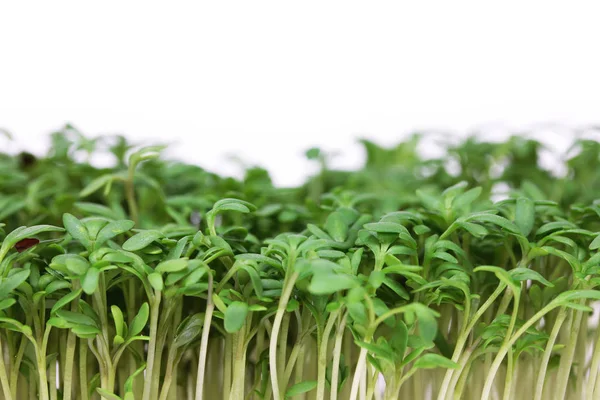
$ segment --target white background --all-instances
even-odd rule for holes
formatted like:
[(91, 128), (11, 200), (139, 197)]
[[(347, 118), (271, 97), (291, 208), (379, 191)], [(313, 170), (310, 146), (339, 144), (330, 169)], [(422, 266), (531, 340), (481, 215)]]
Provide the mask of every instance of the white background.
[[(13, 133), (17, 142), (10, 144), (0, 138), (0, 145), (14, 151), (25, 148), (41, 153), (47, 144), (48, 133), (69, 121), (88, 134), (123, 133), (136, 140), (176, 142), (171, 154), (224, 173), (239, 174), (238, 167), (226, 158), (227, 153), (269, 168), (278, 184), (296, 184), (311, 170), (301, 153), (313, 144), (341, 152), (335, 163), (342, 166), (359, 166), (363, 157), (355, 138), (366, 137), (391, 145), (415, 129), (445, 128), (461, 136), (482, 125), (501, 127), (487, 134), (495, 138), (542, 122), (574, 126), (600, 122), (598, 96), (600, 92), (599, 5), (580, 2), (488, 2), (282, 1), (149, 2), (17, 1), (0, 0), (0, 125)], [(538, 134), (555, 147), (563, 149), (570, 140), (565, 130), (548, 129)]]

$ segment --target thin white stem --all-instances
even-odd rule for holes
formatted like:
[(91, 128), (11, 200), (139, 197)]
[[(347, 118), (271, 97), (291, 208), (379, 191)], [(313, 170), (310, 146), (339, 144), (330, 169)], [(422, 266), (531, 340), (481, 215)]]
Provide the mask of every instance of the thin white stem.
[(214, 310), (214, 304), (212, 300), (213, 281), (211, 272), (209, 270), (208, 279), (207, 303), (203, 325), (198, 366), (195, 396), (195, 400), (202, 400), (203, 398), (206, 363), (208, 345), (208, 341), (213, 312)]
[(274, 321), (272, 331), (272, 336), (270, 337), (269, 356), (269, 363), (271, 382), (272, 392), (274, 400), (281, 400), (282, 398), (280, 391), (278, 380), (277, 357), (277, 348), (279, 332), (291, 293), (295, 283), (299, 275), (297, 272), (294, 272), (284, 286), (284, 290), (280, 299), (278, 309)]

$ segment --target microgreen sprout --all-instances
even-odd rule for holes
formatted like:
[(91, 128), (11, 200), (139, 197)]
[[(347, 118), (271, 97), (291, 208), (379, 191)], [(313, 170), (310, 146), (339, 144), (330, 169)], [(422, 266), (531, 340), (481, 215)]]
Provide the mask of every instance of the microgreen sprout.
[[(419, 134), (391, 149), (363, 140), (368, 162), (358, 172), (331, 169), (327, 154), (315, 147), (306, 152), (308, 159), (317, 161), (321, 171), (298, 188), (275, 188), (265, 170), (252, 166), (242, 179), (225, 178), (192, 165), (161, 159), (162, 146), (136, 147), (121, 136), (88, 138), (70, 125), (52, 135), (52, 147), (46, 156), (0, 155), (0, 398), (56, 400), (307, 399), (323, 400), (420, 399), (592, 399), (600, 397), (600, 330), (592, 315), (600, 296), (600, 199), (600, 178), (591, 171), (600, 161), (600, 144), (590, 140), (577, 140), (578, 153), (569, 152), (564, 158), (568, 173), (562, 178), (538, 165), (540, 142), (517, 137), (496, 144), (472, 138), (446, 147), (445, 156), (427, 160), (418, 153)], [(113, 154), (115, 165), (98, 169), (88, 162), (103, 151)], [(502, 199), (493, 191), (500, 185), (508, 188)], [(458, 167), (450, 173), (445, 167), (450, 163)]]

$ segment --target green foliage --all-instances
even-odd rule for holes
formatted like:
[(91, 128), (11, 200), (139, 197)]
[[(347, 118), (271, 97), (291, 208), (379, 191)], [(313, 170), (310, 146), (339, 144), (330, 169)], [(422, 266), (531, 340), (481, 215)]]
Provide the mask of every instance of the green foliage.
[[(388, 150), (364, 139), (367, 162), (359, 171), (338, 171), (328, 167), (328, 154), (315, 147), (305, 152), (322, 170), (299, 188), (277, 188), (263, 168), (249, 168), (243, 180), (221, 177), (195, 166), (161, 159), (162, 146), (135, 147), (122, 137), (87, 138), (70, 125), (53, 135), (51, 152), (40, 158), (0, 154), (0, 347), (5, 357), (0, 366), (1, 398), (166, 400), (190, 398), (275, 399), (375, 398), (378, 376), (386, 381), (380, 398), (488, 399), (494, 391), (508, 398), (598, 398), (600, 391), (600, 330), (588, 319), (600, 295), (600, 208), (599, 143), (579, 139), (580, 153), (565, 155), (567, 174), (562, 178), (539, 166), (540, 143), (517, 136), (497, 144), (470, 139), (449, 146), (440, 158), (426, 160), (419, 154), (420, 134)], [(116, 163), (101, 169), (79, 160), (108, 151)], [(450, 162), (460, 167), (450, 174), (445, 167)]]

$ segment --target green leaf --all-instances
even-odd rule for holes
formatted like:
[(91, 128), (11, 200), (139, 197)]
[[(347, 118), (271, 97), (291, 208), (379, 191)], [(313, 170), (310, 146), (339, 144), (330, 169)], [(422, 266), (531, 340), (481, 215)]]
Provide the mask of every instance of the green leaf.
[(27, 269), (21, 269), (7, 277), (2, 280), (0, 284), (0, 299), (3, 299), (7, 297), (29, 277), (31, 270)]
[(127, 220), (120, 220), (111, 222), (104, 226), (99, 232), (96, 238), (96, 248), (100, 247), (104, 243), (113, 238), (132, 229), (135, 224), (133, 221)]
[(258, 304), (254, 304), (249, 306), (248, 310), (252, 312), (257, 312), (266, 311), (268, 310), (267, 307)]
[(13, 298), (7, 298), (0, 301), (0, 311), (9, 308), (16, 303), (16, 300)]
[(359, 286), (357, 282), (353, 277), (347, 275), (320, 273), (314, 275), (308, 289), (312, 294), (321, 295), (330, 294), (349, 289)]
[(167, 272), (177, 272), (182, 270), (186, 268), (188, 264), (188, 259), (184, 258), (175, 259), (164, 261), (160, 263), (156, 266), (155, 271), (160, 273)]
[(413, 227), (413, 231), (418, 235), (423, 235), (430, 232), (432, 230), (428, 226), (420, 224)]
[(344, 242), (346, 239), (348, 228), (346, 221), (342, 214), (338, 212), (332, 212), (328, 217), (325, 223), (325, 229), (334, 240), (338, 242)]
[(3, 241), (0, 250), (0, 254), (6, 254), (10, 248), (12, 248), (15, 244), (24, 239), (32, 237), (40, 233), (47, 232), (59, 232), (65, 230), (62, 228), (50, 225), (38, 225), (36, 226), (28, 227), (22, 226), (15, 229), (6, 236)]
[(120, 308), (116, 305), (112, 305), (111, 308), (111, 314), (112, 312), (115, 328), (116, 334), (122, 337), (126, 336), (124, 334), (125, 326), (123, 314)]
[(91, 248), (91, 243), (87, 229), (83, 223), (78, 219), (74, 216), (68, 213), (63, 214), (63, 222), (64, 226), (67, 231), (74, 239), (78, 241), (87, 249)]
[(399, 283), (395, 281), (388, 277), (387, 277), (383, 280), (383, 284), (388, 287), (397, 295), (401, 298), (405, 300), (409, 300), (410, 299), (410, 295), (406, 289)]
[(104, 389), (100, 388), (96, 388), (96, 391), (104, 398), (108, 400), (122, 400), (121, 397), (118, 396)]
[(533, 228), (535, 220), (535, 207), (534, 202), (530, 199), (525, 197), (521, 197), (516, 200), (515, 220), (515, 224), (519, 227), (520, 231), (523, 236), (528, 236)]
[(394, 357), (394, 354), (389, 347), (385, 347), (372, 343), (363, 342), (365, 341), (356, 340), (355, 343), (360, 347), (364, 348), (370, 353), (374, 355), (378, 358), (383, 359), (390, 361), (393, 361)]
[(74, 325), (90, 326), (97, 327), (97, 324), (95, 320), (87, 315), (62, 309), (56, 312), (56, 316)]
[(204, 322), (202, 314), (195, 314), (187, 319), (184, 323), (182, 328), (178, 330), (173, 343), (175, 347), (179, 347), (187, 345), (199, 336), (202, 330)]
[(161, 274), (156, 272), (152, 273), (148, 275), (148, 280), (153, 289), (157, 291), (162, 291), (164, 287), (164, 283)]
[(54, 280), (47, 285), (44, 290), (46, 292), (46, 296), (47, 296), (57, 291), (62, 289), (71, 288), (71, 284), (67, 281), (61, 280)]
[(435, 368), (458, 369), (459, 365), (449, 359), (438, 354), (432, 353), (427, 353), (416, 360), (413, 368), (428, 369)]
[(125, 392), (129, 393), (133, 391), (133, 386), (135, 378), (144, 371), (146, 367), (147, 366), (144, 362), (134, 373), (129, 376), (125, 382), (124, 386)]
[(240, 330), (244, 324), (248, 311), (248, 304), (237, 301), (233, 301), (227, 308), (224, 314), (224, 324), (225, 330), (229, 333), (234, 333)]
[(519, 267), (513, 269), (509, 271), (510, 276), (514, 279), (520, 281), (530, 280), (539, 282), (546, 286), (552, 287), (554, 286), (551, 282), (547, 280), (540, 274), (536, 271), (527, 268)]
[(382, 233), (408, 233), (408, 230), (404, 226), (397, 223), (391, 222), (377, 222), (375, 223), (368, 223), (364, 225), (364, 228), (375, 232)]
[(571, 302), (575, 300), (583, 299), (587, 299), (600, 300), (600, 291), (596, 290), (572, 290), (561, 293), (553, 300), (553, 303), (564, 304)]
[(452, 209), (459, 210), (467, 207), (481, 195), (482, 189), (481, 187), (476, 187), (469, 190), (455, 197), (452, 203)]
[(68, 329), (73, 327), (73, 325), (67, 321), (61, 318), (57, 317), (52, 317), (48, 319), (47, 324), (48, 325), (56, 327), (60, 329)]
[(288, 389), (285, 395), (286, 398), (290, 398), (298, 395), (301, 394), (309, 392), (313, 390), (317, 387), (317, 381), (312, 380), (314, 381), (304, 381), (294, 385)]
[(420, 189), (416, 190), (416, 194), (426, 208), (430, 210), (437, 210), (441, 207), (441, 202), (440, 198), (424, 191)]
[(394, 328), (390, 342), (390, 344), (400, 358), (401, 359), (403, 358), (407, 347), (408, 339), (408, 329), (405, 323), (401, 320), (397, 322)]
[(85, 325), (78, 325), (80, 326), (75, 326), (71, 328), (72, 332), (81, 338), (90, 339), (94, 338), (100, 333), (100, 329), (93, 326)]
[(413, 303), (411, 305), (416, 315), (418, 323), (420, 337), (426, 342), (431, 342), (435, 339), (437, 332), (437, 324), (434, 311), (427, 307), (419, 303)]
[(498, 226), (508, 232), (515, 234), (521, 234), (519, 227), (512, 222), (505, 218), (494, 214), (484, 213), (475, 213), (477, 214), (472, 214), (465, 219), (468, 221), (472, 221), (485, 222), (493, 224)]
[(366, 312), (366, 308), (362, 302), (351, 302), (346, 305), (348, 312), (352, 319), (360, 324), (367, 324), (368, 320)]
[(469, 222), (457, 222), (457, 225), (461, 227), (471, 234), (473, 236), (477, 238), (482, 238), (489, 234), (489, 233), (488, 229), (481, 225)]
[(106, 218), (111, 220), (123, 218), (122, 212), (113, 210), (105, 205), (87, 202), (77, 202), (73, 204), (75, 207), (86, 215), (94, 215)]
[(382, 271), (372, 271), (368, 279), (369, 284), (374, 288), (377, 289), (382, 285), (386, 277), (384, 272)]
[(82, 292), (82, 289), (78, 289), (78, 290), (71, 292), (64, 296), (55, 303), (51, 310), (51, 314), (54, 314), (61, 309), (66, 305), (80, 296)]
[(599, 235), (594, 238), (594, 240), (590, 243), (589, 248), (591, 250), (595, 250), (600, 248), (600, 235)]
[(142, 249), (146, 247), (151, 243), (156, 240), (164, 236), (161, 232), (154, 230), (145, 230), (138, 233), (130, 238), (123, 244), (122, 248), (127, 251), (137, 251)]
[(256, 207), (252, 204), (248, 202), (239, 199), (231, 198), (226, 198), (220, 200), (215, 203), (211, 212), (230, 211), (236, 211), (240, 212), (245, 213), (256, 210)]
[(132, 321), (129, 329), (129, 333), (128, 337), (136, 336), (143, 330), (146, 325), (149, 315), (149, 307), (147, 302), (144, 302), (140, 308), (137, 314)]
[(80, 197), (87, 197), (101, 188), (109, 184), (114, 178), (114, 174), (105, 174), (91, 181), (79, 194)]
[(84, 258), (78, 255), (72, 254), (68, 254), (64, 260), (67, 270), (76, 276), (83, 276), (89, 268), (89, 262)]
[(25, 334), (30, 336), (32, 335), (32, 331), (30, 327), (26, 325), (24, 325), (18, 321), (11, 318), (1, 317), (0, 318), (0, 323), (7, 329), (14, 331), (21, 332)]
[(490, 272), (494, 273), (499, 280), (505, 284), (510, 287), (515, 294), (520, 294), (520, 286), (505, 269), (499, 267), (493, 266), (479, 266), (472, 271), (477, 272), (483, 271)]
[(98, 284), (100, 272), (96, 267), (90, 267), (87, 271), (81, 283), (83, 291), (87, 294), (90, 295), (94, 293), (98, 287)]
[(569, 303), (564, 303), (563, 306), (569, 308), (574, 309), (580, 311), (592, 313), (595, 310), (591, 307), (583, 304), (578, 303), (568, 302)]
[(213, 298), (213, 302), (218, 310), (223, 313), (225, 313), (227, 309), (227, 307), (226, 305), (221, 298), (217, 293), (213, 293), (212, 300)]

